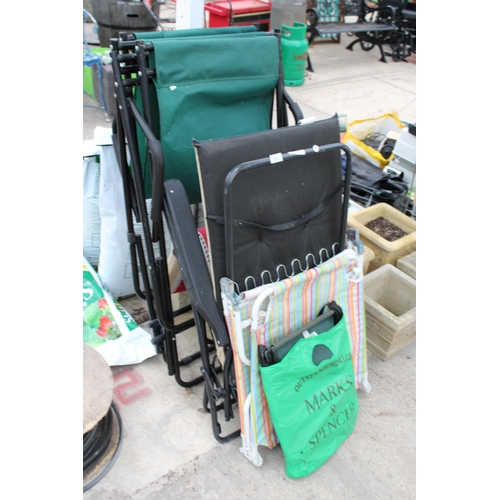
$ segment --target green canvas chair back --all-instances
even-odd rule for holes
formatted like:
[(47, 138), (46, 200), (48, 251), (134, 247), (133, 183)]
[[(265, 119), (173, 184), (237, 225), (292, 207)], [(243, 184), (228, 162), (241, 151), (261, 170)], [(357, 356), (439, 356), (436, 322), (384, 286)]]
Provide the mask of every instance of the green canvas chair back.
[[(152, 113), (152, 130), (161, 142), (164, 155), (165, 170), (164, 180), (175, 178), (181, 181), (192, 204), (201, 202), (201, 196), (195, 155), (192, 143), (193, 139), (202, 140), (214, 139), (258, 132), (270, 129), (274, 90), (278, 82), (280, 69), (279, 39), (275, 36), (252, 30), (243, 30), (236, 33), (224, 33), (224, 28), (208, 36), (205, 30), (183, 30), (198, 32), (196, 36), (188, 36), (184, 33), (179, 36), (151, 37), (151, 33), (147, 34), (155, 50), (149, 55), (150, 67), (156, 70), (149, 93)], [(151, 197), (151, 180), (144, 136), (138, 131), (139, 148), (143, 167), (145, 192), (146, 198)], [(141, 108), (142, 92), (137, 88), (135, 96), (138, 107)]]
[(231, 27), (209, 28), (188, 29), (180, 30), (168, 30), (152, 32), (134, 33), (135, 38), (139, 40), (149, 40), (167, 38), (196, 37), (194, 36), (208, 36), (224, 34), (251, 33), (257, 32), (257, 28), (254, 26), (229, 26)]

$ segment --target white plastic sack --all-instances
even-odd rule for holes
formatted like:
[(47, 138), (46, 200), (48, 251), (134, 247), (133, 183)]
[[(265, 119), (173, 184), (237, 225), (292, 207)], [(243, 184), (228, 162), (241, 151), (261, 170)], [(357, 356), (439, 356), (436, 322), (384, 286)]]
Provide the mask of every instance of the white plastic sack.
[(144, 329), (138, 326), (125, 309), (117, 302), (113, 298), (105, 288), (99, 276), (84, 256), (83, 258), (83, 342), (97, 350), (105, 359), (109, 366), (129, 365), (139, 363), (152, 356), (157, 354), (156, 348), (151, 342), (151, 335)]
[(93, 148), (88, 144), (84, 145), (83, 170), (83, 254), (92, 266), (98, 266), (100, 247), (100, 237), (101, 225), (99, 209), (99, 190), (100, 176), (99, 153), (99, 148), (95, 146)]
[[(99, 205), (101, 223), (99, 268), (99, 275), (109, 292), (117, 299), (135, 295), (133, 280), (130, 248), (127, 238), (127, 227), (125, 205), (121, 174), (113, 146), (102, 145), (100, 156), (100, 182)], [(134, 230), (137, 235), (143, 235), (142, 225), (134, 221)], [(172, 247), (167, 233), (166, 238), (167, 252)], [(146, 201), (148, 213), (150, 213), (151, 200)], [(159, 255), (158, 244), (154, 244), (155, 255)], [(166, 223), (164, 219), (164, 227)]]

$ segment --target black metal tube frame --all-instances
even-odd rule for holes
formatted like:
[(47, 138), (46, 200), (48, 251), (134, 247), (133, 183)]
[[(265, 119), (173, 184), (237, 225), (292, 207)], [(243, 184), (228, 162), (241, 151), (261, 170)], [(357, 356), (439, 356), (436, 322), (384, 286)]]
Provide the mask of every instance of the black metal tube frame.
[[(118, 151), (126, 204), (128, 236), (131, 254), (134, 287), (137, 295), (146, 300), (150, 315), (150, 325), (153, 330), (153, 342), (162, 353), (169, 370), (169, 375), (174, 375), (178, 383), (185, 387), (195, 385), (201, 381), (201, 376), (187, 382), (180, 377), (180, 367), (201, 356), (199, 352), (182, 360), (178, 359), (176, 335), (192, 327), (195, 323), (193, 318), (176, 326), (174, 318), (189, 308), (173, 312), (166, 261), (165, 237), (161, 212), (161, 199), (163, 187), (163, 154), (160, 141), (153, 135), (148, 85), (155, 73), (148, 65), (148, 52), (154, 50), (153, 43), (142, 40), (135, 40), (132, 35), (121, 33), (120, 38), (111, 40), (112, 48), (111, 54), (119, 112), (116, 121), (116, 134), (117, 144), (114, 149)], [(136, 124), (140, 127), (147, 139), (153, 189), (151, 213), (152, 229), (149, 228), (143, 184), (143, 176), (137, 143)], [(289, 125), (284, 103), (288, 104), (296, 121), (303, 118), (300, 110), (284, 89), (283, 78), (280, 59), (280, 72), (278, 84), (276, 88), (277, 122), (278, 127)], [(140, 85), (143, 97), (144, 117), (139, 111), (134, 101), (132, 88)], [(143, 227), (144, 246), (141, 237), (135, 234), (132, 217), (132, 212)], [(160, 243), (160, 258), (155, 258), (152, 245), (155, 241)], [(139, 268), (149, 271), (143, 273), (144, 290), (140, 288)], [(129, 150), (132, 172), (130, 172), (126, 157), (126, 142)]]
[[(153, 331), (153, 342), (162, 354), (168, 368), (169, 375), (174, 375), (180, 386), (189, 387), (197, 384), (202, 381), (202, 376), (189, 381), (181, 380), (180, 367), (203, 355), (200, 351), (179, 361), (176, 340), (176, 335), (195, 325), (195, 318), (176, 325), (173, 318), (190, 310), (190, 306), (174, 312), (171, 299), (165, 248), (163, 221), (161, 214), (161, 198), (163, 190), (163, 154), (161, 145), (152, 132), (152, 124), (148, 86), (156, 71), (148, 67), (148, 53), (154, 49), (153, 43), (142, 40), (135, 40), (132, 34), (120, 33), (120, 39), (111, 39), (111, 52), (113, 72), (115, 76), (116, 98), (119, 110), (116, 120), (116, 149), (122, 175), (127, 217), (128, 238), (131, 252), (134, 288), (138, 296), (146, 300), (150, 315), (150, 325)], [(146, 136), (151, 167), (152, 188), (151, 229), (148, 222), (142, 171), (137, 140), (136, 123)], [(275, 92), (276, 96), (277, 126), (282, 127), (288, 125), (288, 117), (285, 103), (289, 106), (296, 122), (303, 118), (301, 110), (284, 89), (282, 66), (280, 53), (280, 73)], [(141, 86), (142, 96), (143, 116), (139, 110), (133, 98), (133, 87)], [(144, 246), (141, 236), (135, 234), (132, 217), (132, 212), (143, 227)], [(160, 249), (160, 257), (155, 257), (152, 244), (159, 241)], [(143, 274), (144, 291), (140, 288), (139, 268), (149, 271)], [(126, 154), (126, 143), (130, 154), (131, 172), (128, 165)], [(269, 126), (272, 126), (272, 107)], [(279, 33), (272, 34), (279, 37)]]
[[(135, 124), (139, 125), (147, 139), (152, 168), (151, 176), (153, 180), (160, 180), (160, 189), (163, 185), (163, 156), (161, 145), (151, 130), (151, 114), (148, 106), (149, 98), (147, 93), (148, 78), (145, 66), (147, 57), (140, 49), (135, 57), (130, 57), (130, 53), (126, 53), (123, 62), (119, 59), (120, 42), (113, 38), (111, 55), (115, 77), (116, 97), (119, 111), (116, 122), (118, 144), (116, 148), (120, 151), (119, 159), (124, 187), (128, 230), (133, 270), (134, 287), (137, 295), (146, 299), (150, 316), (150, 325), (153, 331), (153, 343), (159, 348), (168, 367), (169, 375), (173, 375), (180, 386), (187, 387), (199, 384), (203, 380), (201, 376), (187, 382), (181, 378), (180, 367), (187, 364), (187, 359), (193, 360), (200, 357), (199, 352), (183, 360), (178, 359), (176, 335), (194, 326), (194, 320), (190, 319), (178, 325), (173, 321), (175, 317), (189, 310), (189, 307), (173, 312), (169, 288), (166, 248), (163, 236), (161, 212), (157, 199), (162, 195), (155, 186), (156, 204), (151, 208), (152, 231), (149, 225), (144, 191), (143, 176), (139, 154)], [(132, 97), (132, 86), (144, 84), (147, 91), (144, 99), (146, 119), (141, 115)], [(145, 249), (142, 244), (142, 237), (135, 234), (131, 215), (132, 211), (142, 224)], [(139, 270), (137, 266), (137, 259), (143, 271), (144, 292), (140, 289)], [(126, 141), (130, 155), (132, 174), (129, 169), (124, 151)], [(156, 257), (153, 250), (154, 241), (160, 241), (160, 257)], [(144, 43), (138, 40), (134, 48), (142, 48)], [(133, 72), (139, 74), (140, 79), (129, 78)], [(124, 42), (125, 50), (131, 50), (130, 43)], [(135, 60), (138, 65), (127, 65)], [(125, 75), (125, 81), (120, 75)]]
[[(239, 435), (238, 431), (223, 436), (217, 416), (220, 411), (224, 412), (225, 421), (228, 421), (234, 417), (232, 406), (237, 402), (237, 395), (234, 388), (235, 384), (231, 374), (232, 362), (232, 350), (225, 322), (216, 305), (213, 293), (213, 286), (202, 250), (198, 244), (198, 238), (188, 199), (180, 180), (172, 179), (165, 182), (164, 211), (171, 232), (172, 240), (180, 264), (184, 271), (184, 281), (191, 299), (193, 316), (196, 324), (202, 360), (201, 374), (205, 382), (203, 408), (211, 415), (212, 427), (216, 440), (222, 443), (233, 439)], [(211, 330), (213, 339), (226, 355), (223, 365), (219, 357), (214, 355), (214, 361), (210, 362), (210, 347), (207, 328)], [(221, 366), (215, 366), (218, 360)], [(221, 379), (218, 374), (223, 371)]]
[[(265, 167), (271, 165), (269, 157), (259, 159), (242, 163), (236, 166), (230, 171), (226, 177), (224, 188), (224, 208), (225, 228), (226, 262), (226, 274), (228, 278), (234, 279), (234, 248), (233, 225), (232, 192), (231, 188), (236, 176), (245, 171)], [(340, 150), (344, 152), (346, 156), (346, 168), (344, 178), (343, 195), (342, 218), (340, 234), (345, 234), (347, 226), (348, 201), (350, 192), (351, 172), (351, 150), (346, 146), (340, 143), (336, 143), (305, 149), (305, 156), (315, 155), (322, 154), (336, 150)], [(288, 153), (282, 153), (282, 158), (283, 162), (293, 161), (304, 157), (304, 155), (299, 155)], [(343, 241), (339, 242), (340, 252), (344, 249), (346, 243)]]

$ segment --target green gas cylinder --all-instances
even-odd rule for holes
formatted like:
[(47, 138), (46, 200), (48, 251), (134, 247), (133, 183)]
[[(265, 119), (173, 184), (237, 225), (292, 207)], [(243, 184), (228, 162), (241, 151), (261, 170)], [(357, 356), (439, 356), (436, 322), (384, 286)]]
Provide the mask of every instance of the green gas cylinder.
[(281, 41), (282, 61), (284, 80), (285, 86), (299, 86), (303, 84), (305, 79), (305, 72), (307, 57), (308, 43), (306, 37), (306, 32), (307, 28), (306, 24), (295, 21), (293, 27), (282, 25)]

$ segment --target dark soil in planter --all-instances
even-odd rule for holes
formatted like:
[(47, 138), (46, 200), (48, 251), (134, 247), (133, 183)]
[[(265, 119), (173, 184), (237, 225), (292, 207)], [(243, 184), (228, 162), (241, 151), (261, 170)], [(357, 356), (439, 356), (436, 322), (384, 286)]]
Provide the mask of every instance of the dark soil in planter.
[(369, 229), (388, 241), (392, 242), (397, 240), (408, 234), (398, 227), (390, 222), (386, 219), (382, 217), (379, 217), (364, 225)]

